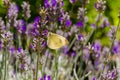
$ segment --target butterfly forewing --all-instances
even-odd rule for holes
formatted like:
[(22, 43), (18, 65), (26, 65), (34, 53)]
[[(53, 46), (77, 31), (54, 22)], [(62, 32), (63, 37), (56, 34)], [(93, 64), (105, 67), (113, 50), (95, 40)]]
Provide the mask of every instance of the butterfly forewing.
[(68, 44), (68, 40), (62, 36), (57, 34), (52, 33), (50, 32), (48, 36), (47, 44), (49, 48), (54, 49), (58, 49)]

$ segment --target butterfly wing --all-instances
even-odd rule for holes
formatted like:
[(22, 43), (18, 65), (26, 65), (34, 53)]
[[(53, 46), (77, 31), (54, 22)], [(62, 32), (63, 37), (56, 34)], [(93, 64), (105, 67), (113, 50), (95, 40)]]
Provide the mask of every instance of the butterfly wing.
[(68, 40), (62, 36), (61, 36), (57, 34), (52, 33), (50, 32), (48, 36), (47, 44), (49, 48), (54, 49), (58, 49), (68, 44)]

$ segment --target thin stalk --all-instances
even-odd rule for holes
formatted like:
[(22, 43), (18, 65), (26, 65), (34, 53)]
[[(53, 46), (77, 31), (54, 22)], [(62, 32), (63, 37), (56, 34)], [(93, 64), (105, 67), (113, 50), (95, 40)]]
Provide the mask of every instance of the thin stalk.
[[(108, 59), (110, 56), (112, 51), (113, 45), (114, 47), (114, 42), (116, 38), (116, 35), (120, 25), (120, 17), (118, 23), (117, 28), (113, 36), (112, 43), (109, 51), (108, 52)], [(108, 63), (106, 63), (103, 69), (103, 71), (104, 71), (107, 64)], [(107, 61), (108, 61), (108, 60), (107, 59)]]
[(89, 41), (94, 34), (95, 32), (98, 28), (98, 22), (100, 21), (101, 13), (98, 14), (98, 19), (95, 24), (96, 24), (95, 28), (94, 28), (88, 37), (86, 43), (83, 45), (86, 46), (89, 42)]
[(55, 80), (59, 80), (57, 79), (58, 71), (58, 59), (57, 50), (56, 50), (55, 63), (55, 72), (56, 70), (55, 75)]
[(90, 71), (82, 77), (81, 80), (85, 80), (83, 79), (85, 78), (91, 74), (93, 72)]
[(40, 53), (38, 53), (36, 65), (36, 79), (34, 80), (38, 80), (38, 72), (39, 60)]
[(74, 75), (76, 80), (79, 80), (75, 69), (74, 67)]
[[(109, 60), (110, 54), (111, 56), (112, 49), (114, 45), (114, 42), (116, 38), (116, 35), (120, 25), (120, 16), (119, 19), (118, 23), (117, 28), (113, 36), (112, 43), (108, 52), (108, 58)], [(104, 71), (106, 66), (108, 62), (104, 65), (103, 69), (102, 74), (103, 72)], [(98, 78), (101, 79), (101, 76)], [(108, 60), (107, 60), (107, 61), (108, 61)]]
[(3, 76), (2, 71), (4, 64), (3, 65), (4, 61), (4, 57), (5, 55), (3, 51), (2, 54), (2, 60), (0, 69), (1, 73), (0, 75), (0, 79), (2, 79), (2, 74)]
[(56, 52), (54, 56), (55, 57), (53, 61), (53, 66), (54, 70), (53, 68), (54, 74), (53, 79), (56, 80), (58, 80), (58, 76), (57, 78), (58, 74), (58, 55), (59, 57), (57, 50), (54, 51)]
[(45, 70), (47, 63), (48, 59), (48, 55), (50, 54), (47, 54), (45, 62), (45, 64), (42, 71), (43, 75), (45, 74)]
[[(86, 43), (82, 45), (82, 47), (78, 53), (80, 54), (76, 57), (75, 63), (78, 63), (77, 62), (78, 58), (82, 55), (83, 55), (83, 49), (88, 43), (91, 38), (94, 34), (98, 27), (98, 23), (100, 20), (101, 14), (99, 12), (98, 17), (98, 19), (97, 19), (95, 28), (93, 30), (90, 34), (88, 38), (87, 39)], [(80, 70), (79, 68), (78, 73), (79, 74), (80, 73), (81, 75)], [(88, 64), (88, 63), (87, 62), (87, 64)], [(75, 65), (76, 65), (76, 64), (75, 64)]]
[(112, 49), (114, 45), (114, 40), (115, 42), (117, 32), (119, 28), (120, 22), (120, 17), (118, 23), (117, 28), (114, 35), (113, 36), (112, 43), (110, 48), (109, 55), (110, 57), (110, 52), (112, 52)]
[(6, 74), (7, 70), (7, 55), (6, 50), (5, 48), (5, 54), (4, 52), (5, 56), (4, 67), (5, 65), (4, 72), (4, 80), (6, 80), (6, 78), (7, 72)]
[(76, 36), (75, 36), (72, 41), (70, 45), (69, 44), (68, 52), (70, 50), (76, 39)]

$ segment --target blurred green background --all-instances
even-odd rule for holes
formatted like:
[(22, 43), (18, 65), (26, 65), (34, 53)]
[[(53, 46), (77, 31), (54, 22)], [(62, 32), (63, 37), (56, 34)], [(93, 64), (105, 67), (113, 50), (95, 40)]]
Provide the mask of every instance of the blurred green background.
[[(120, 4), (120, 0), (106, 0), (106, 9), (104, 13), (103, 14), (104, 17), (107, 17), (111, 25), (113, 25), (117, 26), (118, 22), (118, 16)], [(30, 19), (29, 18), (28, 22), (32, 22), (35, 17), (35, 16), (39, 15), (40, 5), (43, 5), (43, 1), (45, 0), (9, 0), (12, 2), (18, 3), (16, 4), (18, 5), (20, 10), (19, 13), (20, 11), (18, 18), (19, 19), (25, 19), (20, 15), (22, 14), (21, 11), (22, 13), (21, 9), (22, 11), (21, 6), (22, 2), (25, 1), (29, 2), (31, 6), (30, 9), (31, 7), (31, 15), (32, 15)], [(73, 4), (70, 3), (69, 0), (64, 0), (64, 7), (63, 7), (66, 11), (70, 12), (68, 11), (71, 11), (72, 8), (73, 10), (72, 9), (73, 14), (71, 15), (71, 19), (73, 24), (76, 23), (77, 19), (76, 20), (77, 15), (77, 11), (78, 9), (81, 5), (82, 4), (78, 2)], [(88, 18), (88, 26), (91, 24), (95, 22), (95, 19), (98, 13), (94, 7), (94, 2), (95, 4), (96, 0), (90, 0), (90, 3), (85, 6), (86, 8), (86, 13), (87, 11), (86, 15)], [(3, 17), (4, 20), (7, 13), (7, 5), (6, 7), (3, 3), (3, 0), (0, 0), (0, 16)], [(107, 44), (110, 43), (108, 38), (103, 36), (102, 38), (100, 37), (102, 34), (100, 29), (99, 31), (98, 29), (98, 33), (97, 31), (96, 36), (98, 36), (98, 38), (101, 38), (101, 42), (105, 45), (109, 45)], [(117, 37), (118, 38), (120, 39), (120, 34), (119, 36), (120, 31), (119, 30)], [(109, 30), (107, 29), (103, 30), (102, 31), (102, 32), (106, 32), (105, 33)], [(89, 29), (89, 26), (88, 28), (88, 32), (92, 29)], [(107, 41), (107, 42), (105, 41), (106, 39)]]

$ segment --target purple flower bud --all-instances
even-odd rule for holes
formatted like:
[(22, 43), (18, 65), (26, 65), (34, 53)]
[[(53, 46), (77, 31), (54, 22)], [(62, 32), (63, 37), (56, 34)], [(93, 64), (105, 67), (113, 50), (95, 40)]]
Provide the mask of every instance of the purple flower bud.
[(8, 10), (8, 17), (11, 18), (15, 17), (16, 18), (18, 14), (19, 8), (18, 10), (18, 6), (14, 3), (11, 3)]
[(75, 57), (76, 56), (76, 52), (74, 50), (71, 54), (71, 57)]
[(46, 80), (47, 76), (45, 74), (43, 78), (45, 80)]
[(22, 6), (23, 12), (23, 17), (26, 17), (24, 18), (29, 19), (31, 15), (30, 14), (31, 10), (30, 12), (30, 4), (26, 2), (23, 2)]
[(48, 30), (44, 30), (43, 33), (44, 36), (47, 36), (48, 34)]
[(114, 54), (119, 54), (120, 52), (120, 42), (116, 40), (115, 39), (114, 45), (112, 51)]
[(3, 44), (1, 40), (0, 41), (0, 50), (2, 50), (3, 46)]
[(25, 67), (25, 65), (24, 64), (20, 64), (20, 69), (24, 69)]
[(63, 20), (62, 17), (59, 17), (58, 20), (59, 21), (61, 22)]
[(91, 80), (97, 80), (96, 77), (92, 77), (94, 78)]
[(79, 27), (83, 27), (83, 22), (80, 21), (76, 23), (76, 26)]
[(14, 52), (15, 54), (15, 47), (10, 47), (9, 52), (13, 54)]
[(56, 0), (51, 0), (52, 5), (53, 7), (57, 5), (57, 4)]
[(36, 16), (38, 17), (35, 17), (34, 22), (34, 27), (36, 27), (37, 28), (40, 22), (40, 16)]
[(68, 53), (68, 46), (64, 46), (63, 48), (63, 52), (66, 56)]
[(83, 60), (87, 61), (88, 60), (90, 56), (90, 52), (88, 48), (84, 48), (83, 51)]
[(91, 24), (91, 28), (95, 28), (97, 26), (95, 24)]
[(50, 75), (48, 75), (48, 80), (52, 80)]
[(75, 3), (77, 1), (75, 0), (69, 0), (71, 4), (72, 3)]
[(78, 35), (78, 40), (82, 41), (83, 39), (83, 35), (81, 34)]
[(102, 45), (101, 44), (99, 41), (95, 41), (95, 42), (92, 46), (92, 48), (94, 51), (99, 53), (101, 50)]
[(49, 8), (50, 7), (49, 0), (44, 0), (44, 4), (46, 8)]
[(46, 41), (43, 41), (42, 43), (42, 47), (43, 45), (44, 47), (47, 45)]
[(16, 23), (14, 25), (20, 33), (25, 33), (26, 29), (26, 24), (24, 20), (20, 20), (16, 21)]
[(20, 46), (18, 49), (19, 54), (20, 53), (22, 52), (22, 48)]
[(40, 34), (38, 30), (39, 29), (33, 28), (31, 32), (33, 36), (36, 36)]
[(106, 7), (105, 5), (106, 1), (101, 0), (97, 0), (97, 1), (94, 6), (95, 7), (97, 11), (104, 11)]
[(66, 20), (65, 25), (68, 27), (70, 27), (72, 23), (71, 20)]
[(41, 77), (39, 80), (43, 80)]
[(104, 19), (100, 27), (102, 28), (107, 27), (110, 25), (110, 24), (107, 18), (104, 18)]

